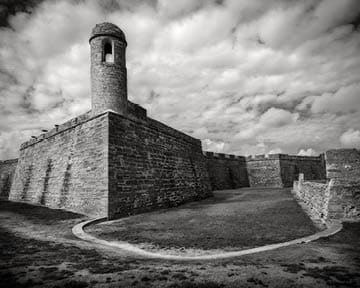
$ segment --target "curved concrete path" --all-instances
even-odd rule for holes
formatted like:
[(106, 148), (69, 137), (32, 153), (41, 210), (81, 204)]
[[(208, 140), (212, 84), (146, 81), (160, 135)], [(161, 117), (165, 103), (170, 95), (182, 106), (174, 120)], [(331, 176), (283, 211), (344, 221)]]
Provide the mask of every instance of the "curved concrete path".
[(211, 260), (225, 258), (236, 257), (250, 254), (272, 250), (296, 244), (307, 243), (321, 238), (330, 236), (340, 231), (343, 226), (340, 222), (334, 222), (329, 225), (327, 229), (319, 232), (312, 235), (300, 238), (285, 242), (267, 245), (259, 247), (237, 251), (225, 252), (192, 256), (179, 255), (175, 255), (158, 252), (150, 252), (124, 241), (107, 241), (93, 236), (85, 232), (84, 228), (90, 225), (106, 221), (106, 218), (96, 218), (98, 219), (89, 220), (75, 225), (72, 229), (73, 234), (80, 239), (104, 246), (104, 247), (111, 248), (120, 249), (137, 254), (139, 256), (162, 259), (173, 260)]

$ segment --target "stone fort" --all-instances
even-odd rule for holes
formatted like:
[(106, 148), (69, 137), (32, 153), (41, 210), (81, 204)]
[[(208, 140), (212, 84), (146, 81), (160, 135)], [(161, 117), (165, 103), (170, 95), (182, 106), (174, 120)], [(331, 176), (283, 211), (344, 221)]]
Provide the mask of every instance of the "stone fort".
[(293, 195), (306, 206), (311, 216), (323, 221), (359, 217), (360, 212), (360, 151), (355, 149), (331, 150), (317, 157), (297, 156), (282, 154), (259, 155), (246, 157), (202, 151), (201, 141), (148, 117), (145, 109), (129, 101), (127, 96), (126, 39), (122, 30), (110, 23), (103, 23), (95, 26), (89, 40), (91, 51), (91, 92), (92, 106), (90, 111), (29, 140), (21, 145), (19, 159), (0, 161), (0, 197), (15, 201), (27, 202), (76, 212), (95, 217), (105, 217), (111, 219), (161, 208), (176, 206), (186, 202), (203, 199), (211, 196), (213, 190), (230, 189), (245, 187), (293, 187)]

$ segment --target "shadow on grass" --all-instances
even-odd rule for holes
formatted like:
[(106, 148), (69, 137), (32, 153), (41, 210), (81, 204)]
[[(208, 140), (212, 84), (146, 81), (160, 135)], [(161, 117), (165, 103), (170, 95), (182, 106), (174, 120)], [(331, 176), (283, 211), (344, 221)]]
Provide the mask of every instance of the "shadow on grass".
[[(7, 230), (0, 227), (0, 279), (4, 282), (9, 283), (10, 287), (30, 287), (41, 284), (42, 285), (58, 281), (64, 281), (59, 287), (86, 287), (85, 283), (78, 283), (72, 277), (76, 271), (86, 269), (91, 273), (96, 274), (116, 273), (130, 269), (138, 262), (133, 259), (119, 259), (103, 255), (92, 249), (84, 249), (71, 245), (21, 237)], [(59, 268), (59, 264), (64, 263), (68, 263), (66, 267)], [(30, 274), (34, 274), (37, 277), (30, 278)], [(18, 268), (21, 273), (16, 273)], [(2, 285), (0, 287), (8, 287)]]
[(320, 238), (322, 239), (317, 240), (318, 242), (344, 244), (349, 244), (359, 246), (360, 240), (360, 222), (343, 222), (343, 228), (340, 232), (328, 237)]
[(29, 220), (35, 223), (42, 224), (51, 224), (54, 222), (73, 219), (77, 219), (82, 218), (87, 216), (79, 214), (58, 209), (52, 209), (45, 207), (24, 203), (7, 201), (8, 200), (0, 200), (0, 211), (10, 212), (21, 215), (25, 217)]

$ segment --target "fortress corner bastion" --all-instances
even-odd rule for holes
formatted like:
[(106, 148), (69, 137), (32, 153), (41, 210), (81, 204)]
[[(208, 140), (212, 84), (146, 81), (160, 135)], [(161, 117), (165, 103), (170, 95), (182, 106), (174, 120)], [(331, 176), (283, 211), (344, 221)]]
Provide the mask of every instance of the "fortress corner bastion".
[(331, 150), (316, 157), (300, 156), (281, 154), (246, 156), (234, 155), (202, 151), (201, 141), (183, 133), (147, 116), (146, 109), (128, 100), (127, 85), (126, 51), (127, 43), (124, 32), (113, 23), (101, 23), (94, 27), (89, 38), (91, 61), (90, 73), (91, 79), (91, 110), (68, 121), (22, 144), (18, 159), (0, 161), (0, 197), (15, 201), (25, 202), (73, 211), (95, 217), (105, 217), (111, 219), (161, 208), (176, 206), (190, 201), (199, 200), (212, 196), (212, 190), (231, 189), (245, 187), (292, 187), (294, 180), (301, 178), (294, 185), (294, 195), (304, 203), (315, 217), (322, 219), (359, 218), (359, 151), (355, 149)]
[(205, 160), (203, 156), (200, 141), (148, 117), (145, 109), (127, 100), (126, 48), (127, 44), (123, 31), (112, 23), (100, 23), (93, 28), (89, 41), (91, 52), (91, 111), (77, 117), (21, 145), (20, 154), (12, 180), (9, 199), (13, 201), (23, 201), (77, 212), (96, 217), (114, 218), (159, 208), (176, 206), (182, 203), (205, 198), (212, 195)]

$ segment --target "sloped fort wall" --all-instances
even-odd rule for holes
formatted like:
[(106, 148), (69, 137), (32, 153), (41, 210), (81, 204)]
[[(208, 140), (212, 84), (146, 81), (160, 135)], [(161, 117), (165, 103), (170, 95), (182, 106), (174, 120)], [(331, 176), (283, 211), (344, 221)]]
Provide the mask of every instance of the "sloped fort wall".
[(244, 187), (249, 187), (249, 181), (246, 163), (246, 158), (242, 156), (237, 156), (228, 154), (208, 152), (203, 152), (206, 160), (207, 169), (209, 176), (212, 190), (234, 189)]
[(322, 182), (316, 181), (304, 181), (303, 174), (300, 174), (298, 180), (293, 182), (293, 188), (292, 192), (296, 199), (300, 202), (311, 219), (322, 222), (326, 222), (328, 218), (328, 204), (330, 197), (330, 190), (329, 183), (326, 183), (326, 179)]
[(299, 173), (303, 173), (306, 179), (316, 180), (325, 179), (325, 164), (323, 154), (317, 157), (307, 156), (294, 156), (282, 154), (259, 155), (246, 157), (224, 154), (220, 153), (204, 152), (207, 163), (207, 168), (212, 188), (216, 190), (237, 188), (244, 187), (291, 187), (294, 180), (298, 178)]
[(327, 151), (325, 155), (326, 159), (326, 171), (327, 183), (318, 183), (311, 181), (304, 181), (301, 176), (298, 181), (294, 182), (293, 192), (298, 199), (305, 205), (306, 209), (312, 218), (320, 220), (324, 222), (334, 220), (360, 219), (360, 151), (356, 149), (339, 149)]
[(78, 117), (40, 136), (21, 145), (19, 160), (9, 198), (14, 201), (21, 201), (39, 204), (54, 208), (61, 208), (93, 216), (105, 216), (111, 218), (137, 213), (163, 207), (177, 206), (182, 203), (207, 197), (211, 194), (205, 160), (202, 155), (201, 142), (146, 116), (146, 111), (129, 101), (129, 112), (126, 117), (110, 111), (93, 116), (91, 112)]
[(107, 216), (108, 190), (107, 168), (108, 148), (107, 144), (108, 124), (106, 112), (93, 117), (88, 113), (71, 120), (44, 134), (23, 144), (20, 149), (20, 155), (9, 197), (10, 200), (28, 202), (43, 205), (54, 208), (61, 208), (85, 214), (96, 216)]
[(8, 159), (10, 160), (0, 161), (0, 199), (2, 198), (6, 199), (8, 198), (12, 182), (13, 182), (13, 177), (16, 167), (18, 160), (19, 159)]
[(330, 150), (326, 152), (326, 175), (330, 182), (329, 217), (336, 219), (360, 219), (360, 150), (354, 149), (339, 149), (337, 150)]
[(163, 207), (175, 206), (189, 201), (202, 199), (212, 195), (209, 183), (205, 160), (203, 157), (200, 140), (195, 139), (150, 118), (142, 118), (132, 119), (113, 113), (109, 113), (109, 214), (110, 218), (137, 213)]

